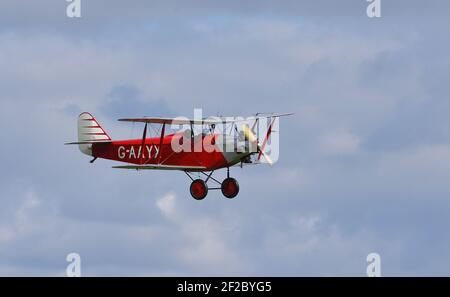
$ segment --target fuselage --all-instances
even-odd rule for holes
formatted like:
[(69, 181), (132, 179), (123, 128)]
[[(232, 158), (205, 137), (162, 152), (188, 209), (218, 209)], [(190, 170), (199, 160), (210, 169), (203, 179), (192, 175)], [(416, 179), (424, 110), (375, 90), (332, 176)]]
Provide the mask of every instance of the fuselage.
[[(174, 133), (176, 134), (167, 135), (162, 138), (158, 137), (142, 139), (136, 139), (112, 141), (107, 143), (94, 143), (92, 146), (92, 157), (101, 158), (139, 165), (148, 165), (159, 164), (179, 166), (202, 166), (207, 168), (206, 171), (210, 171), (218, 169), (232, 166), (240, 162), (249, 152), (242, 151), (242, 143), (233, 138), (227, 137), (221, 134), (201, 134), (189, 139), (190, 141), (187, 150), (179, 151), (175, 151), (173, 147), (174, 137), (178, 136), (177, 141), (183, 133)], [(204, 143), (211, 144), (216, 149), (205, 149)], [(226, 142), (232, 143), (228, 147), (234, 148), (231, 150), (224, 149)]]

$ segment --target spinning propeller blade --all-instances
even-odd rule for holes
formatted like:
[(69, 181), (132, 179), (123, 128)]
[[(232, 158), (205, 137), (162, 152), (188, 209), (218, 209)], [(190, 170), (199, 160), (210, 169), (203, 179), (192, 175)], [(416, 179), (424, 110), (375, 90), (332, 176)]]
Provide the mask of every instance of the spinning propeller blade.
[(267, 163), (271, 166), (273, 165), (273, 161), (270, 158), (263, 150), (260, 150), (260, 155), (258, 156), (258, 160), (259, 160), (261, 155), (263, 156)]
[(258, 140), (252, 131), (247, 124), (243, 124), (243, 130), (245, 139), (250, 142), (251, 145), (256, 143), (259, 152), (258, 159), (259, 161), (262, 155), (266, 161), (269, 165), (273, 165), (273, 161), (270, 158), (265, 152), (264, 149), (267, 142), (267, 140), (270, 136), (272, 129), (273, 121), (270, 126), (265, 139), (264, 140), (262, 145), (258, 144)]

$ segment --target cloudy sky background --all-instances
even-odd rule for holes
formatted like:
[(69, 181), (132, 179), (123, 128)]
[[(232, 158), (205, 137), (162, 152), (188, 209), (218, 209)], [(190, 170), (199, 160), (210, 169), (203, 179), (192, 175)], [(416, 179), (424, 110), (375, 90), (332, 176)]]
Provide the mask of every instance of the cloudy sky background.
[[(369, 19), (366, 15), (367, 1), (255, 1), (146, 1), (82, 0), (82, 19), (67, 19), (65, 0), (29, 1), (2, 0), (0, 6), (0, 89), (1, 157), (0, 199), (0, 275), (65, 275), (67, 253), (76, 252), (82, 256), (82, 275), (366, 275), (366, 255), (374, 251), (381, 255), (382, 275), (450, 275), (450, 116), (449, 1), (382, 1), (382, 19)], [(231, 170), (242, 186), (239, 196), (233, 200), (224, 199), (219, 192), (212, 192), (200, 203), (189, 196), (189, 180), (180, 172), (127, 172), (110, 169), (114, 162), (99, 160), (93, 165), (74, 147), (63, 146), (64, 142), (76, 140), (76, 118), (80, 111), (92, 111), (113, 138), (136, 136), (139, 128), (115, 122), (121, 116), (192, 116), (195, 107), (204, 109), (205, 115), (248, 115), (259, 111), (296, 112), (295, 116), (281, 120), (281, 158), (274, 167), (256, 166)]]

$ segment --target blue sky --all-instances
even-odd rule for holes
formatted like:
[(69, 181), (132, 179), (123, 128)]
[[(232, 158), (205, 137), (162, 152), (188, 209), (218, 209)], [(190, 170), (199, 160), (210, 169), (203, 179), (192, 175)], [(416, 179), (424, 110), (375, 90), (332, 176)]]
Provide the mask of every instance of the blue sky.
[[(449, 83), (450, 74), (449, 3), (439, 1), (390, 1), (382, 0), (382, 19), (366, 18), (366, 1), (264, 1), (120, 1), (82, 0), (82, 19), (68, 19), (65, 15), (66, 1), (48, 0), (26, 5), (10, 0), (0, 3), (0, 121), (2, 129), (0, 195), (0, 275), (65, 275), (67, 253), (76, 252), (82, 257), (82, 275), (366, 275), (366, 256), (373, 251), (381, 255), (382, 275), (448, 275), (450, 271), (449, 200), (450, 152)], [(204, 114), (247, 115), (260, 111), (295, 112), (295, 116), (281, 120), (281, 158), (273, 168), (258, 166), (232, 170), (242, 189), (237, 199), (227, 200), (214, 191), (201, 203), (190, 198), (186, 175), (175, 172), (128, 172), (111, 170), (112, 162), (99, 160), (93, 165), (75, 148), (61, 145), (76, 138), (76, 117), (80, 111), (91, 111), (114, 139), (138, 134), (132, 127), (115, 121), (121, 116), (193, 116), (193, 108), (203, 108)]]

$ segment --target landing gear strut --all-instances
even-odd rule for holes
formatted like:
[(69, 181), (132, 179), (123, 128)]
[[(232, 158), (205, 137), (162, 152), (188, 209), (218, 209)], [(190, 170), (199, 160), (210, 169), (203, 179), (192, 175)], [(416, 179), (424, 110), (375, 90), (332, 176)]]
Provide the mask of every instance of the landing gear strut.
[[(236, 179), (229, 176), (229, 168), (227, 168), (227, 178), (220, 182), (212, 176), (214, 171), (212, 171), (208, 174), (201, 172), (202, 174), (206, 176), (206, 180), (192, 178), (189, 172), (185, 171), (185, 172), (192, 181), (190, 188), (190, 192), (192, 197), (197, 200), (203, 200), (207, 195), (209, 190), (221, 190), (222, 193), (226, 198), (231, 199), (237, 196), (239, 192), (239, 184)], [(210, 180), (221, 186), (219, 187), (208, 187), (207, 182)]]

